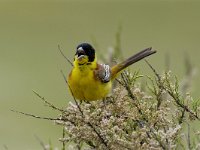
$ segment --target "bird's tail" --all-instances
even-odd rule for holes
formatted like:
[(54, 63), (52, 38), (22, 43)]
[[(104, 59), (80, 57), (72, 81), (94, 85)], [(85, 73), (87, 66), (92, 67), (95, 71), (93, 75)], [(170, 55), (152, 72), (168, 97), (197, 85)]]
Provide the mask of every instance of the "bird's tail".
[(111, 69), (111, 79), (114, 79), (120, 71), (121, 71), (132, 64), (146, 57), (155, 53), (157, 52), (155, 51), (153, 51), (151, 47), (146, 49), (145, 49), (130, 57), (124, 61), (118, 64), (114, 65)]

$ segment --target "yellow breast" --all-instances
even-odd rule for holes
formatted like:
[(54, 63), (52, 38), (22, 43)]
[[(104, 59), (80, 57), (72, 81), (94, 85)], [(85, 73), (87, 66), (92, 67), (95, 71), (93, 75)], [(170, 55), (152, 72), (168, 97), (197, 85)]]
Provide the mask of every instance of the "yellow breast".
[(102, 83), (99, 79), (98, 81), (94, 76), (94, 72), (93, 74), (94, 69), (89, 66), (83, 66), (79, 67), (74, 67), (70, 74), (68, 78), (68, 81), (72, 94), (76, 99), (90, 101), (95, 100), (99, 100), (106, 97), (110, 92), (112, 87), (112, 85), (111, 81), (106, 83)]

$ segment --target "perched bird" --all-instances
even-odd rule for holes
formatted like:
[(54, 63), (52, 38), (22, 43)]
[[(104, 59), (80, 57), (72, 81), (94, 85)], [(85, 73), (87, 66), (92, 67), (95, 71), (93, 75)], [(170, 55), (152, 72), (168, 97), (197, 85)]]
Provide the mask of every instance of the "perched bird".
[(87, 101), (99, 100), (105, 98), (110, 92), (112, 88), (112, 82), (116, 77), (119, 73), (121, 71), (132, 64), (146, 57), (155, 53), (157, 51), (153, 51), (150, 47), (140, 52), (117, 64), (112, 67), (109, 66), (109, 65), (97, 63), (97, 58), (95, 53), (95, 49), (88, 43), (82, 43), (77, 46), (74, 60), (73, 64), (73, 68), (70, 73), (68, 77), (68, 82), (70, 90), (73, 96), (77, 99)]

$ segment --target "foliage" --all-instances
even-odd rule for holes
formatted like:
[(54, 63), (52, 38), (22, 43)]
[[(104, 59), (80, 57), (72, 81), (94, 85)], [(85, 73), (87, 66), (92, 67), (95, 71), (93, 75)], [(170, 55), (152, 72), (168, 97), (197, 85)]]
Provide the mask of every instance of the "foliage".
[[(172, 81), (170, 73), (166, 72), (163, 76), (159, 76), (156, 72), (156, 79), (146, 78), (151, 82), (147, 84), (147, 90), (143, 92), (136, 82), (139, 76), (140, 77), (138, 73), (132, 74), (129, 72), (124, 72), (121, 79), (118, 80), (119, 84), (113, 91), (113, 94), (102, 101), (86, 102), (69, 102), (69, 106), (63, 111), (59, 119), (56, 123), (64, 126), (66, 136), (60, 140), (65, 143), (69, 143), (68, 146), (74, 149), (111, 149), (115, 150), (128, 149), (175, 149), (179, 147), (187, 147), (188, 145), (183, 144), (184, 140), (182, 135), (183, 131), (182, 128), (188, 121), (195, 120), (200, 120), (199, 115), (200, 106), (198, 101), (188, 101), (181, 97), (179, 90), (178, 82), (176, 78)], [(190, 145), (190, 148), (195, 148), (199, 143), (194, 145)]]
[[(52, 120), (57, 124), (62, 126), (63, 130), (63, 135), (60, 139), (63, 146), (63, 150), (68, 149), (87, 150), (98, 149), (96, 150), (108, 149), (112, 150), (153, 149), (200, 149), (200, 131), (191, 130), (191, 122), (195, 121), (199, 122), (200, 118), (200, 105), (199, 100), (195, 100), (189, 95), (181, 94), (177, 78), (172, 76), (170, 72), (165, 72), (162, 76), (158, 74), (152, 66), (147, 62), (155, 74), (155, 77), (143, 76), (137, 72), (133, 73), (126, 71), (121, 74), (121, 78), (117, 80), (118, 84), (113, 91), (112, 95), (103, 100), (88, 102), (74, 100), (74, 102), (69, 102), (67, 108), (63, 109), (58, 108), (34, 91), (35, 94), (48, 106), (61, 113), (58, 118), (41, 117), (19, 112), (26, 115), (37, 118)], [(146, 80), (146, 89), (142, 90), (138, 81), (142, 78)], [(45, 150), (53, 149), (52, 145), (47, 145), (41, 144)], [(191, 137), (192, 132), (196, 132), (193, 135), (194, 138)]]

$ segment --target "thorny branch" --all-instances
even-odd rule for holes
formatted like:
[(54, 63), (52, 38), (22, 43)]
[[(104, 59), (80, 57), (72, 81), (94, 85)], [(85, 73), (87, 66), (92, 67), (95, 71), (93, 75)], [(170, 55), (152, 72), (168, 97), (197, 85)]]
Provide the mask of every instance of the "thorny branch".
[(34, 94), (39, 97), (42, 101), (50, 107), (55, 110), (57, 110), (61, 112), (65, 111), (57, 107), (49, 102), (43, 97), (35, 91), (33, 89)]
[(137, 107), (138, 112), (141, 114), (143, 114), (141, 109), (138, 104), (137, 104), (135, 100), (136, 100), (136, 98), (133, 94), (130, 87), (126, 73), (122, 72), (124, 73), (121, 73), (121, 76), (124, 84), (123, 84), (126, 89), (128, 93), (128, 94), (133, 101), (133, 102), (135, 106), (136, 107)]
[(177, 89), (178, 88), (173, 89), (169, 80), (168, 79), (166, 80), (167, 86), (168, 87), (164, 86), (164, 85), (161, 81), (160, 75), (159, 75), (150, 63), (146, 60), (146, 61), (148, 65), (152, 70), (156, 76), (158, 80), (158, 84), (159, 82), (158, 86), (166, 91), (167, 91), (168, 94), (175, 100), (176, 104), (189, 113), (194, 117), (199, 120), (200, 120), (200, 119), (197, 115), (197, 114), (193, 112), (193, 111), (188, 108), (188, 106), (187, 106), (180, 102), (182, 101), (180, 99), (179, 96)]
[(61, 49), (60, 45), (58, 45), (58, 49), (62, 55), (68, 62), (72, 67), (73, 65), (73, 63), (66, 57)]
[[(27, 116), (39, 119), (49, 120), (58, 121), (64, 121), (62, 120), (63, 119), (57, 118), (43, 117), (35, 115), (29, 113), (25, 113), (20, 111), (12, 110), (11, 108), (11, 111), (17, 113)], [(65, 119), (65, 121), (66, 121), (66, 120)]]

